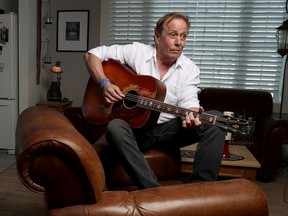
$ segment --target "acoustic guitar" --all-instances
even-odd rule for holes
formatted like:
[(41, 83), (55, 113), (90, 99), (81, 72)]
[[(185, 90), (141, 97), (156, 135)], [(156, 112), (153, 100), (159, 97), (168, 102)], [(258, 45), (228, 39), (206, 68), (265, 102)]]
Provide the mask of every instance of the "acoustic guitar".
[[(82, 109), (85, 118), (90, 122), (94, 124), (101, 125), (109, 123), (112, 119), (119, 118), (124, 120), (130, 124), (133, 128), (150, 127), (156, 124), (160, 113), (163, 112), (171, 114), (180, 117), (184, 117), (193, 111), (183, 108), (168, 104), (163, 102), (165, 97), (166, 91), (165, 84), (152, 76), (138, 75), (129, 67), (114, 60), (109, 60), (102, 63), (106, 77), (110, 80), (110, 82), (118, 86), (125, 96), (123, 100), (117, 102), (112, 105), (106, 103), (103, 95), (103, 91), (94, 80), (90, 76), (86, 89)], [(216, 125), (230, 132), (246, 135), (252, 134), (254, 122), (229, 116), (217, 116), (206, 113), (201, 113), (193, 112), (194, 117), (198, 117), (201, 122)]]

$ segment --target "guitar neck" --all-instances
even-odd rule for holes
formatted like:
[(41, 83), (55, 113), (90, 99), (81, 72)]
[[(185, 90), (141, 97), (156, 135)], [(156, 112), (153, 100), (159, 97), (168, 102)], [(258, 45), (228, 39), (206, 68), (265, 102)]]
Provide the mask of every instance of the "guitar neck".
[(217, 116), (205, 113), (200, 113), (187, 109), (168, 104), (167, 104), (163, 102), (148, 98), (140, 96), (137, 96), (137, 101), (136, 106), (139, 107), (154, 111), (168, 113), (168, 114), (172, 114), (179, 117), (185, 117), (191, 112), (193, 112), (194, 117), (198, 117), (199, 118), (201, 122), (212, 124), (214, 125), (215, 124), (217, 120)]

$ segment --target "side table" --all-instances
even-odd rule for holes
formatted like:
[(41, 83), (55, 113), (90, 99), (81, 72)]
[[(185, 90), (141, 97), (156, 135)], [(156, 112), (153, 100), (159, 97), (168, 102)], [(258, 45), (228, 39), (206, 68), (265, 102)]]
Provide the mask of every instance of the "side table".
[[(255, 180), (256, 178), (256, 174), (257, 170), (261, 167), (260, 163), (258, 162), (252, 154), (247, 148), (246, 146), (230, 145), (229, 144), (229, 149), (231, 154), (233, 154), (240, 155), (244, 157), (244, 159), (236, 161), (227, 161), (223, 160), (222, 162), (220, 171), (219, 176), (225, 177), (238, 178), (243, 178), (251, 180)], [(191, 173), (193, 168), (193, 162), (194, 162), (193, 158), (183, 158), (182, 156), (181, 171), (184, 173)], [(194, 152), (195, 152), (197, 145), (198, 144), (194, 144), (189, 146), (181, 148), (181, 150), (188, 150)]]
[(61, 102), (55, 101), (45, 101), (35, 104), (38, 106), (44, 106), (52, 108), (56, 110), (61, 113), (64, 113), (67, 109), (72, 107), (72, 101), (64, 101), (66, 102), (59, 101)]

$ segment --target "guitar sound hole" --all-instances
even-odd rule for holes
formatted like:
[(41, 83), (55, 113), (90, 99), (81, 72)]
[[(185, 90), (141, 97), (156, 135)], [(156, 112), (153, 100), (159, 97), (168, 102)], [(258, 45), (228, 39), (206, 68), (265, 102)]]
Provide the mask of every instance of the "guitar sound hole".
[(138, 93), (134, 90), (130, 90), (132, 91), (128, 91), (125, 96), (123, 102), (124, 106), (127, 108), (131, 109), (135, 107), (137, 103), (138, 97)]

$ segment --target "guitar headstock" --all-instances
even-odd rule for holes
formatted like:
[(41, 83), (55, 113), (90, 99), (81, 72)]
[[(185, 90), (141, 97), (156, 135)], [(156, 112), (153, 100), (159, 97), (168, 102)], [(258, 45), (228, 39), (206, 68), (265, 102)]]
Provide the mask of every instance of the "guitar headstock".
[(232, 116), (222, 115), (224, 116), (217, 117), (216, 123), (214, 124), (229, 132), (239, 135), (250, 136), (254, 133), (255, 125), (255, 121), (252, 121), (252, 118), (245, 119), (233, 117)]

